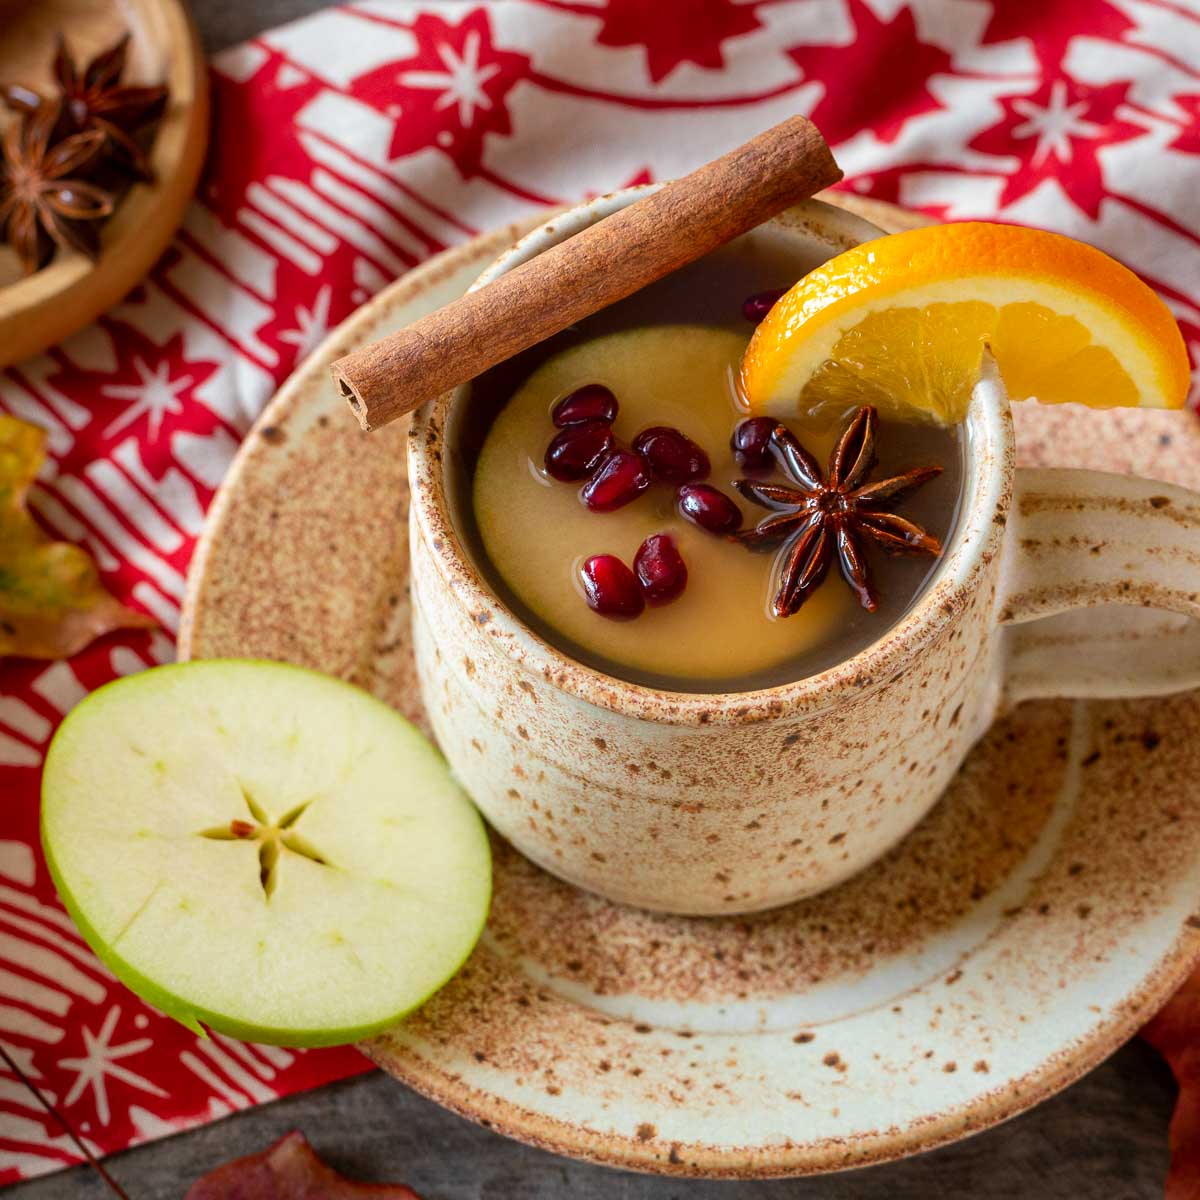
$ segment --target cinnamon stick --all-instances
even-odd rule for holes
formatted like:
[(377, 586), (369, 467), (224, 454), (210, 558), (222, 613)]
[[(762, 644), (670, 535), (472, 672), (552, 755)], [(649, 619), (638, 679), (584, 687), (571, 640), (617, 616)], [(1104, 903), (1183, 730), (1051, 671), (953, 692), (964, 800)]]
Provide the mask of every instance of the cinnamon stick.
[(485, 285), (385, 338), (333, 362), (333, 377), (365, 431), (381, 427), (502, 361), (703, 255), (841, 178), (841, 173), (816, 126), (796, 115), (732, 151), (600, 221)]

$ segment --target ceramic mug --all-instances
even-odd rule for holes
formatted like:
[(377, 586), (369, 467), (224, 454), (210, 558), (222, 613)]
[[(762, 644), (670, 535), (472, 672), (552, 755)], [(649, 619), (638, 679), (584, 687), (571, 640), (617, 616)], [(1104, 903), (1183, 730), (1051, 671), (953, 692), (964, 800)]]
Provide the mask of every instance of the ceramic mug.
[[(829, 888), (864, 868), (908, 834), (929, 811), (978, 737), (1005, 706), (1030, 696), (1147, 694), (1200, 685), (1200, 619), (1200, 586), (1200, 495), (1166, 484), (1078, 470), (1017, 470), (1009, 406), (996, 373), (988, 370), (974, 393), (966, 423), (967, 469), (958, 526), (932, 579), (909, 611), (868, 648), (820, 674), (767, 690), (718, 695), (663, 692), (614, 678), (574, 661), (533, 633), (492, 592), (458, 536), (449, 477), (464, 406), (448, 394), (417, 413), (409, 440), (414, 641), (424, 705), (450, 766), (492, 825), (522, 853), (570, 883), (633, 906), (689, 914), (731, 914), (770, 908)], [(481, 275), (477, 287), (634, 200), (641, 189), (631, 189), (575, 208), (524, 238)], [(841, 210), (810, 201), (775, 220), (791, 236), (818, 243), (826, 257), (881, 232)]]

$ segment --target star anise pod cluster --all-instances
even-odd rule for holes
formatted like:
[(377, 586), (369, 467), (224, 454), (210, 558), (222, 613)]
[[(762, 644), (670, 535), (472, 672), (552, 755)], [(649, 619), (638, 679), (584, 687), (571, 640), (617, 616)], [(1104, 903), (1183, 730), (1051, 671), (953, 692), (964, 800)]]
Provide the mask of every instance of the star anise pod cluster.
[(97, 223), (113, 211), (114, 197), (83, 177), (100, 152), (104, 135), (92, 130), (54, 139), (60, 117), (59, 106), (42, 105), (31, 117), (11, 124), (0, 142), (0, 225), (27, 275), (45, 266), (56, 246), (76, 249), (94, 257), (98, 244)]
[(870, 541), (892, 554), (940, 555), (941, 542), (918, 525), (888, 509), (942, 472), (941, 466), (918, 467), (900, 475), (873, 482), (867, 480), (877, 461), (876, 442), (879, 417), (874, 407), (860, 407), (833, 450), (825, 476), (817, 462), (787, 427), (779, 423), (771, 434), (770, 447), (776, 461), (793, 486), (742, 479), (733, 484), (744, 497), (772, 512), (753, 529), (734, 535), (742, 544), (754, 548), (781, 546), (778, 588), (772, 605), (775, 616), (786, 617), (796, 613), (824, 579), (836, 558), (842, 575), (866, 610), (874, 611), (879, 605), (863, 546)]
[(47, 264), (56, 246), (75, 249), (94, 257), (98, 247), (99, 224), (115, 207), (114, 184), (153, 177), (145, 153), (135, 136), (161, 116), (167, 98), (166, 88), (126, 86), (121, 83), (129, 44), (129, 34), (79, 68), (60, 34), (53, 66), (56, 94), (48, 97), (20, 84), (0, 85), (0, 99), (15, 115), (0, 139), (0, 232), (16, 252), (26, 275)]
[(92, 131), (102, 133), (105, 153), (115, 162), (138, 178), (149, 182), (152, 175), (145, 153), (134, 137), (136, 133), (160, 117), (165, 106), (167, 89), (161, 86), (128, 86), (120, 82), (125, 66), (130, 38), (126, 33), (110, 48), (98, 54), (80, 69), (71, 57), (64, 38), (59, 34), (53, 70), (58, 95), (48, 99), (23, 85), (8, 85), (0, 89), (0, 96), (12, 110), (23, 116), (31, 116), (47, 104), (59, 103), (70, 133)]

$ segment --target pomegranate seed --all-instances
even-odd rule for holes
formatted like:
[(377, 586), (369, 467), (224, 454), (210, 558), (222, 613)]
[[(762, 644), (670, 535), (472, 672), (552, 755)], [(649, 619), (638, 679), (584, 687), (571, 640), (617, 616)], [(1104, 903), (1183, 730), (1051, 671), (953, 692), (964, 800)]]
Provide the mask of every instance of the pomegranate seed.
[(679, 510), (683, 516), (707, 531), (719, 535), (731, 534), (740, 528), (743, 518), (739, 507), (727, 496), (709, 484), (688, 484), (678, 488), (677, 497)]
[(639, 456), (621, 448), (610, 451), (600, 464), (595, 473), (579, 492), (582, 500), (592, 511), (612, 511), (630, 502), (643, 492), (650, 484), (650, 479)]
[(677, 548), (674, 540), (669, 534), (657, 534), (647, 538), (640, 547), (634, 559), (634, 570), (648, 604), (653, 605), (667, 604), (677, 598), (685, 589), (688, 576), (686, 565)]
[(746, 472), (757, 473), (769, 471), (774, 465), (769, 443), (777, 421), (769, 417), (756, 417), (744, 420), (737, 425), (731, 438), (731, 447), (736, 461)]
[(545, 469), (552, 478), (565, 482), (577, 481), (588, 476), (614, 444), (614, 438), (609, 424), (597, 421), (565, 428), (550, 441), (544, 456)]
[(596, 421), (611, 424), (617, 416), (618, 403), (611, 390), (601, 384), (588, 384), (576, 389), (556, 403), (552, 409), (551, 418), (554, 425), (560, 428)]
[(745, 319), (755, 324), (761, 323), (775, 303), (783, 296), (787, 289), (781, 288), (753, 294), (745, 299), (742, 306), (742, 312)]
[(663, 482), (677, 485), (706, 478), (710, 471), (710, 462), (704, 450), (678, 430), (670, 427), (651, 427), (638, 434), (633, 443), (633, 450), (641, 456), (653, 478)]
[(630, 619), (639, 616), (645, 607), (645, 599), (635, 574), (616, 556), (609, 554), (590, 556), (580, 567), (580, 576), (587, 604), (594, 611), (604, 616), (620, 619)]

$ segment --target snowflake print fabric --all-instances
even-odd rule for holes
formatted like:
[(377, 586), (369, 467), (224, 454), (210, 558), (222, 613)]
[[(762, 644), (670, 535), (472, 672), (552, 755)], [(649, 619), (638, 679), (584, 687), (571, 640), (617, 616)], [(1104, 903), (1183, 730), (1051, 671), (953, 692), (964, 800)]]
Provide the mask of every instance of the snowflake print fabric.
[[(1195, 356), (1200, 350), (1200, 9), (1188, 0), (981, 0), (950, 5), (934, 0), (503, 0), (490, 3), (368, 0), (326, 10), (219, 55), (212, 67), (215, 118), (208, 171), (180, 234), (149, 277), (100, 321), (47, 353), (0, 373), (0, 409), (47, 429), (49, 458), (30, 501), (49, 534), (87, 547), (113, 595), (157, 620), (159, 631), (113, 634), (64, 663), (0, 662), (0, 971), (0, 1040), (98, 1153), (108, 1153), (367, 1068), (353, 1049), (301, 1053), (195, 1036), (131, 996), (91, 956), (58, 903), (37, 845), (37, 797), (42, 756), (58, 720), (91, 688), (172, 657), (187, 568), (207, 509), (239, 443), (270, 396), (324, 335), (396, 276), (477, 232), (629, 183), (674, 177), (798, 110), (813, 116), (833, 144), (849, 188), (949, 219), (982, 218), (1043, 226), (1087, 240), (1136, 267), (1169, 303)], [(0, 1071), (0, 1185), (77, 1162), (77, 1150), (8, 1072)]]

